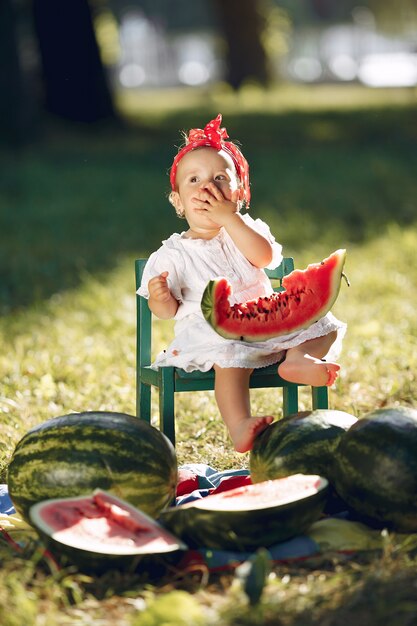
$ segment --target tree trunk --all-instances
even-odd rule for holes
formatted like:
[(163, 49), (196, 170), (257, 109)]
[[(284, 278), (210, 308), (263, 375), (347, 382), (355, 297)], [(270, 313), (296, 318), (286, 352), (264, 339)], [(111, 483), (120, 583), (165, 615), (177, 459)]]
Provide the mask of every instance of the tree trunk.
[(335, 15), (335, 8), (337, 12), (337, 8), (333, 4), (333, 0), (309, 0), (314, 13), (318, 18), (323, 20), (330, 19)]
[(39, 43), (43, 74), (46, 107), (49, 112), (60, 117), (78, 122), (91, 123), (101, 120), (116, 117), (110, 92), (95, 36), (90, 8), (87, 0), (33, 0), (34, 24)]
[(23, 91), (23, 82), (18, 50), (16, 27), (16, 15), (11, 0), (0, 0), (0, 136), (8, 143), (15, 145), (20, 144), (24, 137), (26, 124)]
[(264, 19), (260, 12), (259, 0), (213, 0), (214, 4), (228, 48), (227, 60), (228, 70), (227, 80), (234, 88), (238, 88), (247, 80), (254, 80), (263, 84), (268, 83), (267, 57), (261, 39), (264, 26)]

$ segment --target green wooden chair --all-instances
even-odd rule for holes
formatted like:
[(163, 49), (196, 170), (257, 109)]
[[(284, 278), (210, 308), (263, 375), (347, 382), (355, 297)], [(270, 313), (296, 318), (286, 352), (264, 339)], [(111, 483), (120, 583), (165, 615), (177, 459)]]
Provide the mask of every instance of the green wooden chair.
[[(152, 316), (146, 299), (137, 295), (137, 368), (136, 406), (137, 416), (150, 422), (151, 412), (151, 387), (158, 388), (159, 395), (160, 430), (175, 444), (175, 404), (174, 397), (176, 392), (188, 392), (214, 389), (214, 371), (188, 373), (181, 369), (173, 367), (162, 367), (155, 370), (151, 368)], [(283, 395), (283, 416), (298, 412), (298, 389), (299, 385), (285, 381), (277, 373), (277, 364), (254, 370), (250, 380), (250, 388), (281, 388)], [(281, 281), (283, 277), (294, 269), (293, 259), (286, 256), (278, 268), (266, 271), (270, 279), (277, 282), (276, 290), (281, 289)], [(328, 387), (311, 387), (313, 408), (328, 408)], [(136, 290), (140, 286), (143, 272), (147, 259), (139, 259), (135, 261), (136, 281)]]

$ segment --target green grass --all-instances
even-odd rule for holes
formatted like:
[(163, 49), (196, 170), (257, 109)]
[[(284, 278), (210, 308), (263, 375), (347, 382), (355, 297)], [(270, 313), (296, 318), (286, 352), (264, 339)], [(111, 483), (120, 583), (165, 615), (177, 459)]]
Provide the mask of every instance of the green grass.
[[(417, 200), (417, 115), (415, 92), (328, 88), (318, 89), (285, 88), (264, 93), (253, 89), (237, 95), (219, 89), (210, 94), (185, 91), (120, 101), (131, 126), (123, 131), (105, 130), (95, 133), (48, 125), (41, 140), (17, 154), (0, 153), (0, 408), (2, 424), (0, 435), (0, 481), (6, 481), (6, 468), (16, 442), (32, 426), (48, 418), (74, 411), (99, 410), (135, 412), (135, 311), (133, 258), (148, 254), (173, 230), (183, 228), (166, 200), (167, 172), (179, 137), (178, 130), (201, 124), (221, 110), (230, 135), (239, 139), (250, 162), (253, 193), (252, 215), (266, 218), (287, 254), (294, 254), (298, 268), (318, 260), (339, 247), (348, 247), (347, 273), (352, 287), (343, 285), (334, 312), (349, 324), (341, 360), (343, 370), (337, 386), (331, 392), (331, 406), (360, 416), (377, 407), (396, 404), (417, 406), (417, 268), (415, 264)], [(207, 582), (201, 571), (165, 580), (152, 588), (129, 576), (89, 579), (67, 571), (53, 572), (45, 564), (15, 557), (7, 547), (0, 547), (0, 621), (3, 626), (65, 624), (157, 624), (159, 603), (142, 615), (142, 608), (159, 602), (180, 588), (192, 592), (193, 609), (184, 609), (183, 615), (201, 610), (207, 623), (341, 626), (348, 623), (406, 626), (417, 621), (415, 594), (417, 571), (415, 558), (400, 548), (392, 536), (383, 553), (347, 559), (339, 554), (301, 564), (273, 568), (262, 602), (257, 608), (249, 608), (239, 582), (228, 575), (213, 577)], [(211, 393), (182, 394), (178, 402), (178, 462), (205, 462), (221, 469), (247, 466), (248, 456), (233, 453)], [(254, 410), (280, 415), (280, 398), (269, 391), (256, 391), (253, 395)], [(164, 345), (171, 331), (171, 323), (156, 324), (155, 351)], [(308, 398), (302, 395), (302, 406), (308, 407)]]

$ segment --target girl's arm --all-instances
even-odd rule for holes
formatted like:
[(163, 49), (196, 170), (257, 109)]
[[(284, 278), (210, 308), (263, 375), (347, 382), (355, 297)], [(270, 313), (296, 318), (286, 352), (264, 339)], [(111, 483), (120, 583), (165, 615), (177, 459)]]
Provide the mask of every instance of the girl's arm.
[(167, 281), (168, 272), (162, 272), (161, 274), (151, 279), (148, 284), (149, 296), (148, 305), (153, 314), (162, 319), (170, 319), (174, 317), (177, 311), (179, 305), (178, 301), (174, 298), (169, 289)]
[(273, 251), (271, 243), (262, 235), (258, 233), (246, 224), (239, 213), (235, 213), (229, 215), (223, 226), (239, 250), (252, 265), (261, 268), (266, 267), (272, 261), (273, 255)]

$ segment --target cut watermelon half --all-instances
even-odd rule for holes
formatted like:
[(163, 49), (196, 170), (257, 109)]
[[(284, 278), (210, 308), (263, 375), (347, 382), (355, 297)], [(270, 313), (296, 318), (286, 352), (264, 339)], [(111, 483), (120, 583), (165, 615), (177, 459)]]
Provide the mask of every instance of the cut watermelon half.
[(225, 338), (253, 342), (265, 340), (307, 328), (329, 312), (339, 293), (346, 255), (346, 249), (339, 249), (319, 263), (311, 264), (304, 270), (295, 270), (282, 279), (283, 290), (269, 296), (231, 305), (229, 299), (232, 292), (230, 283), (224, 277), (209, 282), (205, 289), (201, 302), (201, 307), (204, 317), (217, 333)]
[(267, 547), (301, 533), (320, 517), (326, 504), (328, 492), (328, 480), (317, 475), (296, 474), (288, 477), (244, 486), (203, 498), (194, 502), (167, 509), (161, 514), (160, 520), (162, 524), (191, 547), (203, 547), (217, 549), (248, 550), (262, 546)]
[[(186, 549), (186, 545), (150, 517), (132, 505), (102, 490), (95, 490), (91, 495), (72, 498), (52, 499), (40, 502), (32, 506), (29, 513), (31, 522), (53, 552), (59, 556), (64, 555), (77, 564), (100, 561), (106, 561), (110, 566), (114, 556), (116, 562), (119, 557), (123, 561), (123, 557), (142, 557), (146, 555), (162, 555)], [(130, 559), (125, 559), (123, 563), (128, 563)]]

